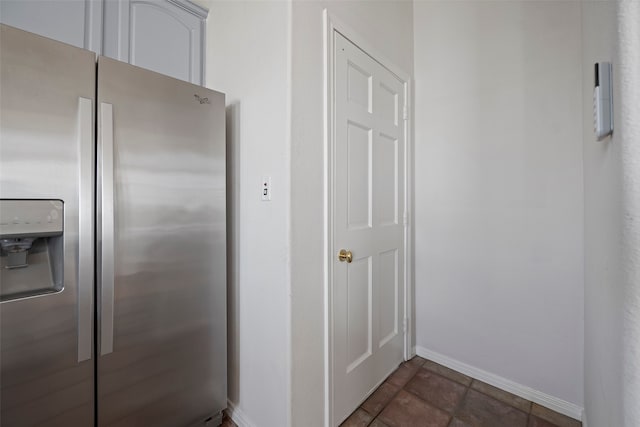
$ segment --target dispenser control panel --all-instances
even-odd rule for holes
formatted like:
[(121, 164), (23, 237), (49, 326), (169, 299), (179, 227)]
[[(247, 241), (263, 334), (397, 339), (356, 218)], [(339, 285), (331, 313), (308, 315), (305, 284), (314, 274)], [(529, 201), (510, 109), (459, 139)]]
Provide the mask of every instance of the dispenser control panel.
[(35, 236), (42, 237), (60, 235), (63, 231), (63, 223), (64, 219), (63, 210), (63, 202), (60, 200), (29, 200), (7, 199), (0, 199), (0, 238), (11, 238)]

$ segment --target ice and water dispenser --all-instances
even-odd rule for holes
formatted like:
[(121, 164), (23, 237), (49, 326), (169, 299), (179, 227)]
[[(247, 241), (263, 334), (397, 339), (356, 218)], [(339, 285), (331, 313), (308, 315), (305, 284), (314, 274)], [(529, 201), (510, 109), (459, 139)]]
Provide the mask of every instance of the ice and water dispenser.
[(63, 289), (63, 262), (64, 205), (61, 200), (35, 200), (1, 199), (0, 204), (0, 301), (4, 301), (60, 291)]

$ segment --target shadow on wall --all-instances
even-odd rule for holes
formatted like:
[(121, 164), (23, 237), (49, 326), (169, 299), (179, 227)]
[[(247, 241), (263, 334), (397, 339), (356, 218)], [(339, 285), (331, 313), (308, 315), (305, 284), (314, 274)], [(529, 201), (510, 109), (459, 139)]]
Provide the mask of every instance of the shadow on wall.
[(241, 182), (240, 165), (240, 104), (236, 102), (226, 106), (226, 169), (227, 173), (226, 190), (227, 198), (226, 202), (227, 212), (227, 341), (227, 362), (228, 366), (227, 391), (228, 401), (238, 404), (239, 392), (238, 388), (239, 380), (239, 342), (238, 338), (239, 322), (239, 303), (238, 292), (239, 280), (237, 272), (239, 271), (239, 229), (240, 205), (238, 196)]

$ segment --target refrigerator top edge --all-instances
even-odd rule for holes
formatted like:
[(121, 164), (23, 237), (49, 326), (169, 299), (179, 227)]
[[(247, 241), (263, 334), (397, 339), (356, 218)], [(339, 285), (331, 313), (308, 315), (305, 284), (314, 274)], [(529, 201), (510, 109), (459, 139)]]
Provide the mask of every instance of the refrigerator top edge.
[[(99, 55), (92, 51), (40, 35), (5, 24), (0, 23), (0, 30), (2, 34), (1, 39), (10, 34), (16, 35), (20, 33), (24, 35), (19, 37), (31, 37), (35, 39), (46, 40), (51, 43), (68, 48), (76, 50), (77, 54), (91, 56), (98, 65), (103, 62), (113, 61), (121, 63), (133, 68), (143, 70), (148, 73), (152, 73), (173, 80), (178, 84), (186, 84), (192, 86), (194, 89), (206, 94), (203, 96), (200, 95), (202, 100), (213, 97), (219, 97), (226, 98), (224, 93), (207, 87), (198, 85), (184, 80), (179, 79), (141, 67), (101, 55)], [(0, 48), (0, 59), (2, 56), (2, 52)], [(81, 51), (85, 53), (80, 54)]]
[(213, 89), (202, 86), (164, 74), (131, 64), (101, 55), (97, 56), (98, 70), (102, 67), (106, 66), (110, 63), (118, 64), (121, 67), (129, 67), (132, 71), (137, 70), (148, 74), (157, 76), (167, 80), (167, 85), (175, 85), (185, 87), (190, 87), (195, 91), (194, 95), (197, 95), (197, 100), (201, 103), (211, 103), (214, 99), (219, 100), (221, 99), (224, 106), (225, 95), (224, 93)]
[[(0, 36), (0, 40), (5, 37), (5, 34), (11, 34), (15, 35), (20, 34), (24, 34), (19, 37), (30, 37), (34, 39), (39, 39), (53, 44), (57, 44), (61, 47), (69, 48), (70, 49), (74, 49), (79, 52), (84, 52), (84, 55), (91, 56), (93, 57), (95, 62), (97, 59), (97, 55), (95, 52), (85, 49), (57, 40), (53, 39), (34, 33), (17, 28), (6, 24), (0, 23), (0, 32), (3, 34)], [(2, 56), (2, 52), (0, 49), (0, 57)]]

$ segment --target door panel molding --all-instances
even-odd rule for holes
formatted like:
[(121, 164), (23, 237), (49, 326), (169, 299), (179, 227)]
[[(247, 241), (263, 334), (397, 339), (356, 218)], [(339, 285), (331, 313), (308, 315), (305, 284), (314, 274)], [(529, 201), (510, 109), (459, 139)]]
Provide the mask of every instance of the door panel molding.
[[(394, 290), (384, 290), (398, 296), (400, 280), (404, 282), (403, 301), (404, 316), (400, 323), (373, 325), (377, 331), (379, 340), (372, 343), (374, 349), (378, 349), (399, 334), (403, 334), (403, 356), (406, 361), (415, 354), (412, 339), (412, 322), (407, 320), (412, 318), (413, 257), (410, 220), (412, 209), (412, 139), (409, 107), (412, 103), (411, 96), (412, 91), (410, 75), (383, 56), (347, 25), (339, 21), (325, 9), (323, 13), (324, 22), (324, 153), (325, 184), (324, 189), (325, 223), (324, 259), (325, 309), (325, 427), (341, 422), (335, 418), (334, 398), (335, 340), (339, 334), (333, 323), (336, 309), (333, 305), (334, 293), (333, 283), (335, 259), (338, 249), (334, 238), (335, 208), (333, 199), (338, 184), (346, 185), (342, 182), (338, 183), (335, 169), (336, 103), (334, 96), (335, 83), (334, 74), (336, 65), (334, 60), (336, 52), (335, 33), (340, 34), (385, 69), (395, 75), (402, 84), (401, 91), (404, 98), (404, 105), (398, 104), (399, 96), (384, 83), (373, 78), (368, 78), (368, 99), (363, 98), (364, 89), (361, 81), (356, 93), (348, 95), (350, 99), (356, 98), (363, 107), (359, 117), (375, 109), (371, 95), (375, 84), (388, 91), (395, 104), (391, 109), (391, 118), (376, 129), (371, 137), (372, 141), (383, 138), (394, 141), (395, 156), (399, 156), (398, 145), (402, 143), (402, 136), (391, 129), (400, 126), (404, 135), (403, 156), (397, 160), (405, 169), (401, 176), (395, 171), (396, 179), (402, 183), (404, 200), (399, 204), (404, 211), (389, 213), (393, 220), (386, 215), (381, 222), (376, 216), (375, 207), (371, 220), (372, 225), (392, 229), (402, 227), (404, 257), (398, 257), (397, 251), (392, 257), (396, 268)], [(357, 64), (349, 62), (349, 71), (355, 76), (359, 73), (365, 78), (368, 74)], [(374, 255), (378, 258), (393, 249), (387, 248)], [(358, 120), (358, 126), (368, 126), (368, 120)], [(373, 295), (372, 306), (378, 304), (377, 297)], [(373, 275), (378, 267), (374, 265)], [(370, 167), (376, 167), (371, 161)]]
[[(200, 85), (205, 84), (205, 60), (206, 24), (207, 10), (185, 0), (167, 0), (161, 1), (139, 0), (104, 0), (104, 36), (103, 47), (104, 55), (125, 62)], [(159, 43), (168, 48), (173, 48), (169, 56), (173, 62), (181, 67), (176, 67), (166, 60), (167, 55), (156, 56), (153, 49), (149, 49), (149, 42), (153, 46)], [(171, 28), (165, 26), (162, 32), (157, 32), (157, 25), (148, 25), (154, 13), (171, 24)], [(144, 53), (144, 58), (140, 57), (136, 48), (141, 39), (145, 44), (140, 52)], [(163, 41), (155, 41), (159, 36)], [(181, 42), (177, 39), (186, 40), (186, 42)], [(147, 22), (146, 26), (139, 22)], [(180, 49), (175, 48), (179, 43)]]

